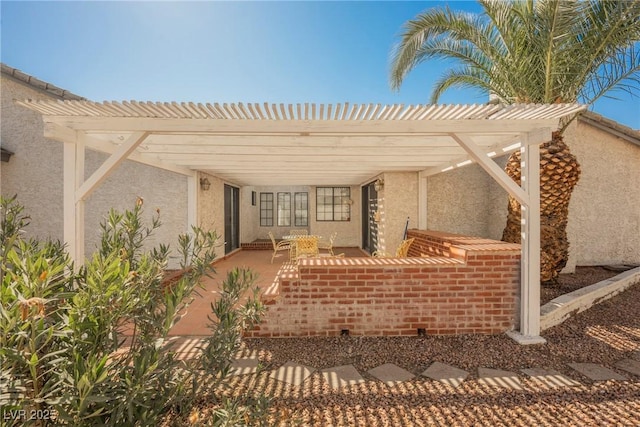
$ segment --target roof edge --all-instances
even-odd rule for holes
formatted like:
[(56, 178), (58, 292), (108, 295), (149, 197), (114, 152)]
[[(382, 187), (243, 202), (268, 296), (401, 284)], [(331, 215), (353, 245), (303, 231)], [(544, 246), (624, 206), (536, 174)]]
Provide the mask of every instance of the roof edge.
[(607, 132), (632, 143), (640, 146), (640, 132), (601, 115), (591, 111), (584, 111), (578, 118), (578, 120)]
[(62, 89), (50, 83), (43, 81), (23, 72), (20, 70), (9, 66), (4, 63), (0, 63), (1, 69), (1, 73), (13, 78), (18, 81), (26, 84), (37, 90), (43, 91), (60, 99), (69, 100), (86, 100), (86, 99), (67, 90)]

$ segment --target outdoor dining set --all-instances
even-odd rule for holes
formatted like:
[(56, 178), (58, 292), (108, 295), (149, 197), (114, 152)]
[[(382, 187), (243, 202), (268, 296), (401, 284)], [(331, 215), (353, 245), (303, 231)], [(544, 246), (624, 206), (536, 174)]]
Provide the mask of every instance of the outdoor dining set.
[[(294, 262), (302, 258), (327, 257), (332, 257), (339, 258), (344, 257), (344, 253), (334, 254), (334, 242), (338, 232), (332, 233), (328, 240), (324, 240), (321, 236), (313, 235), (309, 235), (307, 229), (291, 229), (288, 235), (283, 236), (281, 240), (276, 240), (272, 232), (268, 233), (273, 246), (272, 263), (279, 251), (285, 251), (289, 253), (289, 261)], [(370, 256), (381, 258), (387, 258), (391, 257), (404, 258), (408, 256), (409, 248), (415, 239), (413, 238), (402, 240), (394, 255), (387, 254), (379, 251), (374, 251)], [(428, 256), (428, 254), (424, 254), (421, 256)]]
[(301, 258), (316, 257), (343, 257), (345, 254), (334, 254), (333, 247), (337, 232), (332, 233), (328, 240), (324, 240), (321, 236), (313, 235), (309, 235), (307, 229), (291, 229), (288, 235), (282, 236), (282, 240), (276, 241), (272, 231), (268, 233), (273, 245), (273, 252), (271, 264), (279, 251), (288, 251), (290, 261), (296, 261)]

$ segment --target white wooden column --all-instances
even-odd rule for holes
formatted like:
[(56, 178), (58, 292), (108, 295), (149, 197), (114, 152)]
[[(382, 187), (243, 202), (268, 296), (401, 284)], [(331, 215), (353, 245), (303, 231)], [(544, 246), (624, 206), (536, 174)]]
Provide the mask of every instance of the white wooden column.
[(78, 224), (76, 208), (76, 188), (77, 165), (76, 160), (77, 154), (76, 145), (76, 141), (65, 141), (63, 144), (63, 239), (67, 246), (67, 250), (72, 260), (76, 262), (76, 267), (79, 266), (78, 261), (79, 259), (78, 252), (80, 244), (77, 239), (77, 224)]
[(509, 334), (513, 339), (522, 344), (535, 344), (547, 342), (544, 338), (540, 337), (540, 190), (539, 167), (539, 143), (531, 143), (529, 135), (523, 133), (521, 152), (521, 185), (528, 196), (529, 204), (521, 206), (521, 246), (522, 250), (521, 275), (521, 289), (520, 332)]

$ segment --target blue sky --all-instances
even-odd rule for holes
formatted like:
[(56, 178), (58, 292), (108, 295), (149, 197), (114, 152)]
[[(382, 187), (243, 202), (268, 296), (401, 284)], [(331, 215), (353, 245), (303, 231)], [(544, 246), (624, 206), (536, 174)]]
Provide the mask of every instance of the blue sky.
[[(0, 56), (3, 63), (92, 100), (192, 101), (197, 102), (309, 102), (392, 103), (419, 104), (428, 102), (432, 85), (448, 64), (434, 61), (422, 64), (409, 75), (399, 92), (392, 91), (388, 83), (390, 50), (399, 39), (402, 24), (427, 8), (445, 4), (440, 2), (64, 2), (2, 2), (0, 6), (2, 35)], [(594, 111), (634, 128), (640, 129), (640, 100), (619, 92), (620, 101), (605, 100), (596, 104)], [(453, 90), (442, 96), (441, 103), (485, 103), (486, 95), (468, 90)], [(476, 12), (480, 10), (476, 2), (452, 1), (450, 7)]]

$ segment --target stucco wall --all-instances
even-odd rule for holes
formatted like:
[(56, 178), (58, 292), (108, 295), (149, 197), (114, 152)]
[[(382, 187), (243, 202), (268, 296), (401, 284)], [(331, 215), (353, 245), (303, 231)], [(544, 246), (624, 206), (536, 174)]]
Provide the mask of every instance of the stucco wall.
[(403, 239), (407, 218), (409, 217), (409, 228), (417, 228), (418, 214), (418, 172), (386, 172), (380, 176), (384, 181), (384, 187), (378, 194), (378, 210), (380, 214), (380, 221), (378, 225), (378, 233), (379, 251), (391, 255), (395, 254), (396, 250)]
[[(219, 178), (210, 174), (204, 173), (199, 173), (198, 184), (198, 225), (206, 231), (216, 231), (219, 238), (220, 247), (216, 251), (216, 255), (219, 257), (224, 255), (224, 243), (225, 239), (224, 220), (224, 188), (225, 182)], [(205, 191), (200, 188), (199, 181), (202, 178), (207, 178), (211, 184), (209, 190)]]
[[(582, 176), (572, 195), (567, 232), (570, 244), (570, 257), (564, 272), (573, 272), (576, 265), (596, 265), (626, 263), (640, 263), (640, 147), (577, 119), (566, 131), (565, 140), (582, 166)], [(472, 235), (500, 240), (506, 221), (507, 205), (507, 193), (487, 174), (476, 164), (428, 177), (427, 220), (429, 229)], [(502, 168), (506, 162), (507, 155), (495, 160)]]
[(568, 237), (571, 244), (569, 266), (627, 263), (640, 263), (640, 146), (634, 144), (581, 121), (575, 121), (565, 133), (565, 139), (581, 165), (582, 175), (573, 193), (569, 210)]
[[(4, 196), (18, 195), (19, 202), (24, 205), (31, 218), (31, 223), (27, 230), (28, 235), (41, 238), (63, 239), (63, 143), (43, 138), (43, 126), (41, 115), (14, 104), (13, 99), (50, 99), (54, 97), (4, 75), (0, 79), (2, 104), (1, 127), (2, 147), (15, 153), (8, 163), (1, 163), (1, 191)], [(132, 208), (138, 196), (143, 198), (147, 217), (151, 216), (156, 209), (160, 209), (163, 224), (149, 244), (165, 243), (176, 249), (177, 235), (187, 230), (186, 191), (186, 177), (126, 160), (113, 173), (87, 200), (85, 206), (85, 248), (87, 257), (93, 252), (99, 241), (100, 230), (99, 225), (111, 207), (121, 210)], [(85, 161), (85, 170), (87, 178), (108, 157), (104, 154), (87, 150)]]
[[(506, 221), (507, 207), (507, 194), (477, 163), (428, 177), (427, 182), (427, 229), (481, 237), (497, 240), (501, 238)], [(493, 160), (502, 168), (506, 163), (508, 157), (504, 156)]]

